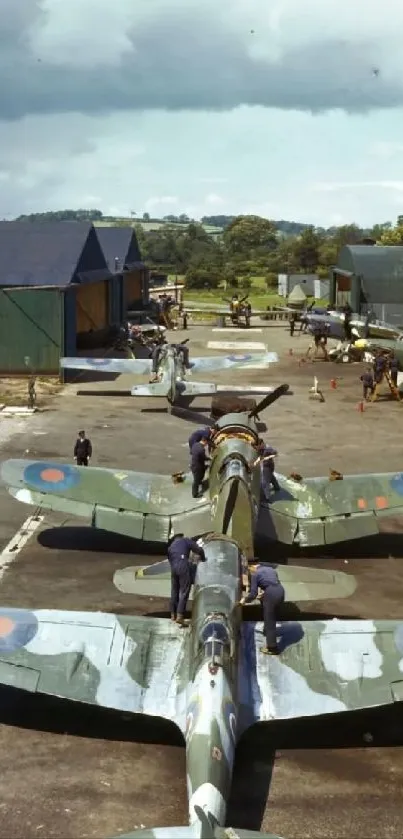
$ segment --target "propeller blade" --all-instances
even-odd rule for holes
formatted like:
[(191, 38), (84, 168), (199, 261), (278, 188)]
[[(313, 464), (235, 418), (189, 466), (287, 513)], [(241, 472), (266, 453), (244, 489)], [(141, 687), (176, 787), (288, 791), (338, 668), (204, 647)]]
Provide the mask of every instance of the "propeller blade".
[(269, 394), (248, 414), (248, 419), (255, 418), (264, 410), (272, 404), (279, 398), (283, 395), (288, 392), (290, 386), (287, 384), (282, 384)]
[(223, 521), (223, 534), (226, 535), (230, 524), (235, 507), (238, 495), (239, 485), (239, 478), (234, 478), (229, 491), (224, 512)]

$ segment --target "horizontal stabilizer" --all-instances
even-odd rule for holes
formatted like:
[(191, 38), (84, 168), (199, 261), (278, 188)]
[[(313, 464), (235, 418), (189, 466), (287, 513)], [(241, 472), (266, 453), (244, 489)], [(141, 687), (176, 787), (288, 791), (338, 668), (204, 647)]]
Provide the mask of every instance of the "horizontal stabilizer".
[(159, 382), (146, 385), (136, 385), (131, 388), (131, 395), (139, 397), (167, 397), (170, 389), (170, 384), (167, 382)]
[[(276, 570), (280, 580), (284, 586), (286, 595), (286, 601), (296, 602), (345, 598), (353, 594), (357, 585), (355, 577), (341, 572), (293, 566), (278, 566)], [(113, 580), (117, 589), (126, 594), (133, 594), (151, 597), (170, 598), (170, 568), (167, 559), (148, 566), (134, 566), (121, 569), (115, 572)]]
[(341, 572), (337, 572), (329, 570), (308, 568), (296, 566), (279, 566), (275, 569), (284, 587), (287, 601), (295, 601), (299, 602), (307, 601), (346, 598), (351, 596), (356, 589), (357, 583), (354, 576)]
[[(149, 566), (130, 566), (116, 571), (113, 577), (113, 583), (118, 590), (125, 594), (132, 594), (160, 598), (169, 598), (171, 593), (171, 577), (170, 568), (168, 560), (164, 560)], [(193, 587), (189, 599), (192, 600)]]
[(173, 827), (160, 827), (140, 829), (126, 834), (119, 834), (119, 837), (114, 837), (114, 839), (201, 839), (239, 839), (282, 839), (277, 835), (236, 828), (213, 826), (201, 826), (199, 823), (194, 825)]

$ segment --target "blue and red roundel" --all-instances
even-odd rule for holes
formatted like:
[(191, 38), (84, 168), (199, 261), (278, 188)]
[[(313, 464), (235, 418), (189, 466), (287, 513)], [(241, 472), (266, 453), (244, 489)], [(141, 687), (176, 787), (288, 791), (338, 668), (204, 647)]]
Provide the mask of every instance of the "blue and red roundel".
[(391, 479), (390, 484), (391, 487), (394, 492), (400, 496), (403, 496), (403, 473), (398, 473)]
[(36, 462), (29, 465), (24, 469), (23, 480), (31, 487), (42, 492), (60, 492), (70, 490), (80, 482), (80, 472), (78, 468), (66, 464), (46, 462)]
[(0, 608), (0, 653), (11, 653), (27, 645), (34, 637), (38, 630), (38, 622), (33, 612), (24, 609)]
[(242, 355), (234, 355), (228, 356), (228, 360), (232, 362), (236, 362), (247, 361), (251, 359), (253, 357), (249, 354), (246, 354)]
[(106, 358), (86, 358), (85, 361), (87, 364), (96, 368), (99, 367), (104, 367), (110, 364), (111, 360), (112, 359)]

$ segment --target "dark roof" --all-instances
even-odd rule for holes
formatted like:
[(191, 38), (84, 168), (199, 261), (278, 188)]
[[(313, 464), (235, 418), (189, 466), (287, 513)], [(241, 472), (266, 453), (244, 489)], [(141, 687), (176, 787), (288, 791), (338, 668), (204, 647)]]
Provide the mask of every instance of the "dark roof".
[(137, 240), (136, 234), (133, 228), (129, 226), (123, 227), (109, 227), (99, 226), (96, 230), (108, 267), (112, 272), (116, 272), (137, 267), (145, 267), (141, 261), (141, 256)]
[(108, 278), (110, 274), (93, 225), (86, 222), (10, 222), (0, 221), (0, 286), (65, 286), (73, 282), (89, 282)]
[(403, 246), (346, 245), (340, 250), (337, 267), (356, 275), (362, 277), (362, 289), (369, 303), (403, 303)]

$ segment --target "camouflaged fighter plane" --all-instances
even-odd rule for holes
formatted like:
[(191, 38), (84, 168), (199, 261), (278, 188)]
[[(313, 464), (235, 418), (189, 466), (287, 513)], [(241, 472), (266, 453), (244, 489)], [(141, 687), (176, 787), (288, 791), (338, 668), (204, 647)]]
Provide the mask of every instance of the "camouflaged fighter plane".
[[(279, 658), (269, 660), (261, 651), (258, 624), (243, 620), (249, 609), (239, 605), (248, 552), (252, 543), (260, 489), (256, 460), (257, 435), (253, 416), (235, 414), (220, 422), (214, 436), (215, 456), (211, 481), (213, 500), (209, 530), (202, 539), (207, 560), (196, 567), (191, 625), (183, 630), (172, 620), (98, 613), (0, 608), (0, 683), (34, 693), (54, 695), (74, 701), (168, 720), (181, 730), (185, 744), (189, 814), (189, 826), (150, 828), (125, 835), (146, 839), (219, 839), (241, 837), (269, 839), (271, 835), (224, 827), (236, 747), (241, 735), (256, 724), (269, 733), (277, 720), (309, 719), (385, 706), (402, 699), (403, 622), (342, 621), (290, 622), (278, 625)], [(348, 596), (355, 588), (355, 579), (343, 573), (292, 568), (277, 569), (289, 598), (298, 600)], [(171, 592), (167, 561), (126, 574), (119, 587), (145, 595)], [(52, 480), (49, 473), (42, 480)]]
[[(21, 502), (90, 519), (91, 526), (143, 540), (166, 543), (171, 533), (180, 531), (192, 537), (209, 531), (216, 501), (214, 488), (221, 462), (238, 446), (244, 435), (257, 435), (255, 415), (239, 414), (223, 416), (217, 424), (220, 430), (222, 445), (216, 447), (210, 469), (210, 487), (207, 495), (198, 499), (191, 498), (192, 475), (188, 473), (179, 476), (136, 472), (128, 470), (93, 467), (84, 468), (57, 462), (12, 459), (1, 463), (0, 477), (12, 495)], [(255, 498), (257, 510), (255, 535), (261, 540), (270, 540), (287, 545), (297, 544), (301, 547), (328, 545), (378, 534), (381, 517), (403, 514), (403, 473), (340, 475), (297, 479), (276, 473), (280, 484), (280, 491), (272, 494), (269, 502)], [(260, 412), (289, 388), (284, 385), (265, 397), (255, 411)], [(260, 483), (259, 465), (253, 468), (254, 481)]]
[[(190, 362), (190, 370), (185, 369), (183, 354), (179, 345), (166, 344), (162, 346), (157, 369), (157, 374), (159, 381), (145, 385), (134, 385), (131, 390), (131, 396), (166, 398), (171, 406), (179, 403), (182, 397), (208, 396), (214, 394), (235, 394), (239, 392), (253, 394), (271, 393), (275, 389), (270, 386), (230, 386), (189, 380), (185, 378), (188, 373), (200, 373), (225, 370), (263, 368), (279, 360), (277, 354), (269, 352), (265, 353), (193, 358)], [(151, 375), (152, 359), (72, 358), (61, 358), (60, 366), (65, 369), (76, 369), (88, 371), (102, 371), (107, 373), (146, 374)]]

